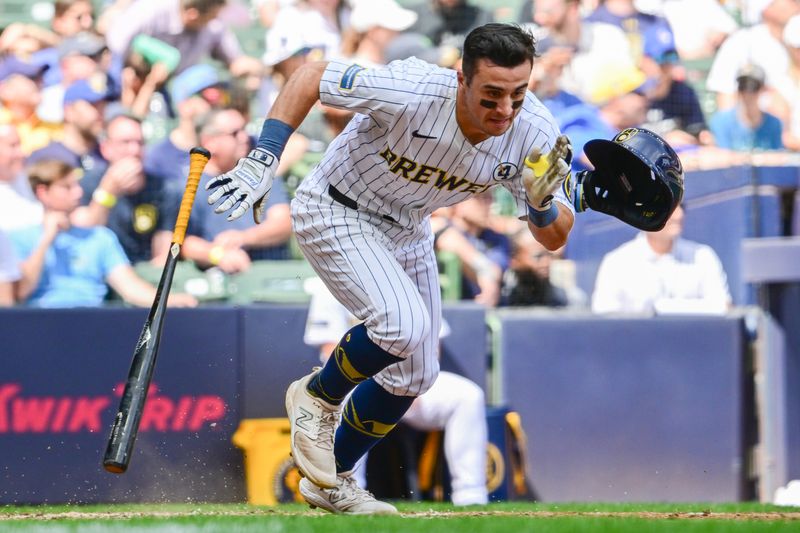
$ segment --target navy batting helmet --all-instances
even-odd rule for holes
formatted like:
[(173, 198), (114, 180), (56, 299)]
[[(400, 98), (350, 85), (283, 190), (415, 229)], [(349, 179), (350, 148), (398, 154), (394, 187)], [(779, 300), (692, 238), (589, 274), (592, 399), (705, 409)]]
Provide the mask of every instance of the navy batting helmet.
[(619, 133), (611, 141), (598, 139), (589, 141), (583, 149), (595, 168), (590, 179), (585, 181), (583, 193), (589, 208), (612, 215), (633, 226), (646, 231), (656, 231), (662, 228), (682, 199), (684, 188), (684, 174), (680, 160), (675, 152), (662, 137), (649, 130), (641, 128), (628, 128)]

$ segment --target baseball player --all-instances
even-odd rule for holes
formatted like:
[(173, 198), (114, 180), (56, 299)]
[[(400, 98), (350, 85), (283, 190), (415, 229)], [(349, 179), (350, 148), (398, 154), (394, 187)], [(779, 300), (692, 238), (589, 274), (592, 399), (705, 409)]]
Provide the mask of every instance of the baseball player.
[(300, 68), (284, 86), (269, 113), (256, 146), (234, 169), (207, 182), (208, 202), (233, 221), (252, 207), (257, 222), (287, 139), (319, 98), (323, 104), (356, 111), (355, 117), (329, 147), (321, 162), (299, 186), (292, 204), (293, 225), (300, 248), (326, 286), (360, 322), (346, 332), (325, 365), (291, 384), (286, 395), (293, 459), (304, 476), (299, 489), (309, 504), (337, 513), (397, 513), (393, 505), (379, 501), (356, 484), (351, 471), (358, 460), (394, 427), (417, 397), (429, 389), (439, 373), (437, 353), (441, 316), (440, 288), (429, 217), (432, 212), (498, 185), (505, 187), (516, 197), (519, 217), (526, 217), (532, 234), (549, 250), (563, 246), (574, 222), (575, 209), (591, 208), (596, 197), (581, 190), (592, 188), (592, 174), (570, 179), (571, 148), (567, 137), (560, 135), (554, 118), (527, 88), (535, 51), (533, 36), (517, 26), (491, 23), (475, 29), (465, 38), (461, 71), (448, 70), (411, 58), (373, 69), (337, 61), (309, 63)]

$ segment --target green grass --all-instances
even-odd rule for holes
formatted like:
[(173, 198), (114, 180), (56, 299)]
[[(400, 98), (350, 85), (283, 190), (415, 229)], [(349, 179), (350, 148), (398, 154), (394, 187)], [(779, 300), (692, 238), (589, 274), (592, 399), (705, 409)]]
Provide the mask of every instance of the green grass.
[(503, 532), (529, 531), (566, 533), (570, 532), (767, 532), (800, 531), (800, 510), (748, 503), (734, 504), (559, 504), (505, 503), (464, 509), (445, 504), (400, 502), (398, 507), (402, 514), (398, 516), (335, 516), (310, 510), (307, 506), (296, 504), (273, 507), (259, 507), (240, 504), (170, 504), (0, 507), (0, 532), (161, 532), (236, 532), (301, 533), (305, 532), (344, 533), (368, 532), (372, 533)]

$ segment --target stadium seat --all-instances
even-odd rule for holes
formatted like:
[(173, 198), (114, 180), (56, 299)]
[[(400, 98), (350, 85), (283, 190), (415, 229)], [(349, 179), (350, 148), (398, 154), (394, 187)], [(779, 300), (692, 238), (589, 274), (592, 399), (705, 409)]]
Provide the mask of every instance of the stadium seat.
[(251, 267), (247, 271), (231, 276), (229, 280), (229, 302), (239, 304), (259, 302), (290, 303), (301, 303), (310, 301), (310, 297), (303, 288), (305, 280), (317, 275), (306, 260), (277, 260), (275, 261), (257, 261), (252, 263)]
[(698, 97), (703, 112), (707, 121), (716, 110), (716, 94), (706, 89), (706, 81), (713, 62), (713, 57), (694, 60), (682, 60), (682, 64), (686, 71), (686, 83), (694, 89)]
[(53, 10), (51, 2), (38, 2), (26, 0), (3, 0), (0, 3), (0, 30), (14, 22), (29, 23), (36, 23), (42, 25), (48, 25)]
[(443, 251), (437, 253), (437, 260), (440, 277), (440, 283), (443, 301), (458, 301), (461, 297), (461, 262), (457, 255), (452, 252)]
[[(181, 292), (191, 294), (201, 302), (225, 301), (228, 297), (228, 276), (218, 269), (211, 269), (204, 271), (197, 268), (192, 261), (179, 261), (176, 268), (171, 288), (172, 292)], [(159, 283), (163, 267), (154, 265), (148, 262), (141, 262), (134, 265), (135, 271), (144, 279), (155, 285)]]

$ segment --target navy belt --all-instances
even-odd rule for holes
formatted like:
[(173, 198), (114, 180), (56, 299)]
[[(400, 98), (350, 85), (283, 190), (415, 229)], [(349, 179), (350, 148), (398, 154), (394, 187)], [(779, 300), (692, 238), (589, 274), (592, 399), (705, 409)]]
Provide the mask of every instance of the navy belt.
[[(332, 199), (346, 207), (354, 210), (358, 210), (358, 205), (355, 201), (348, 197), (333, 186), (329, 184), (328, 192)], [(395, 222), (397, 221), (394, 218), (388, 215), (382, 215), (382, 218), (388, 221)]]

